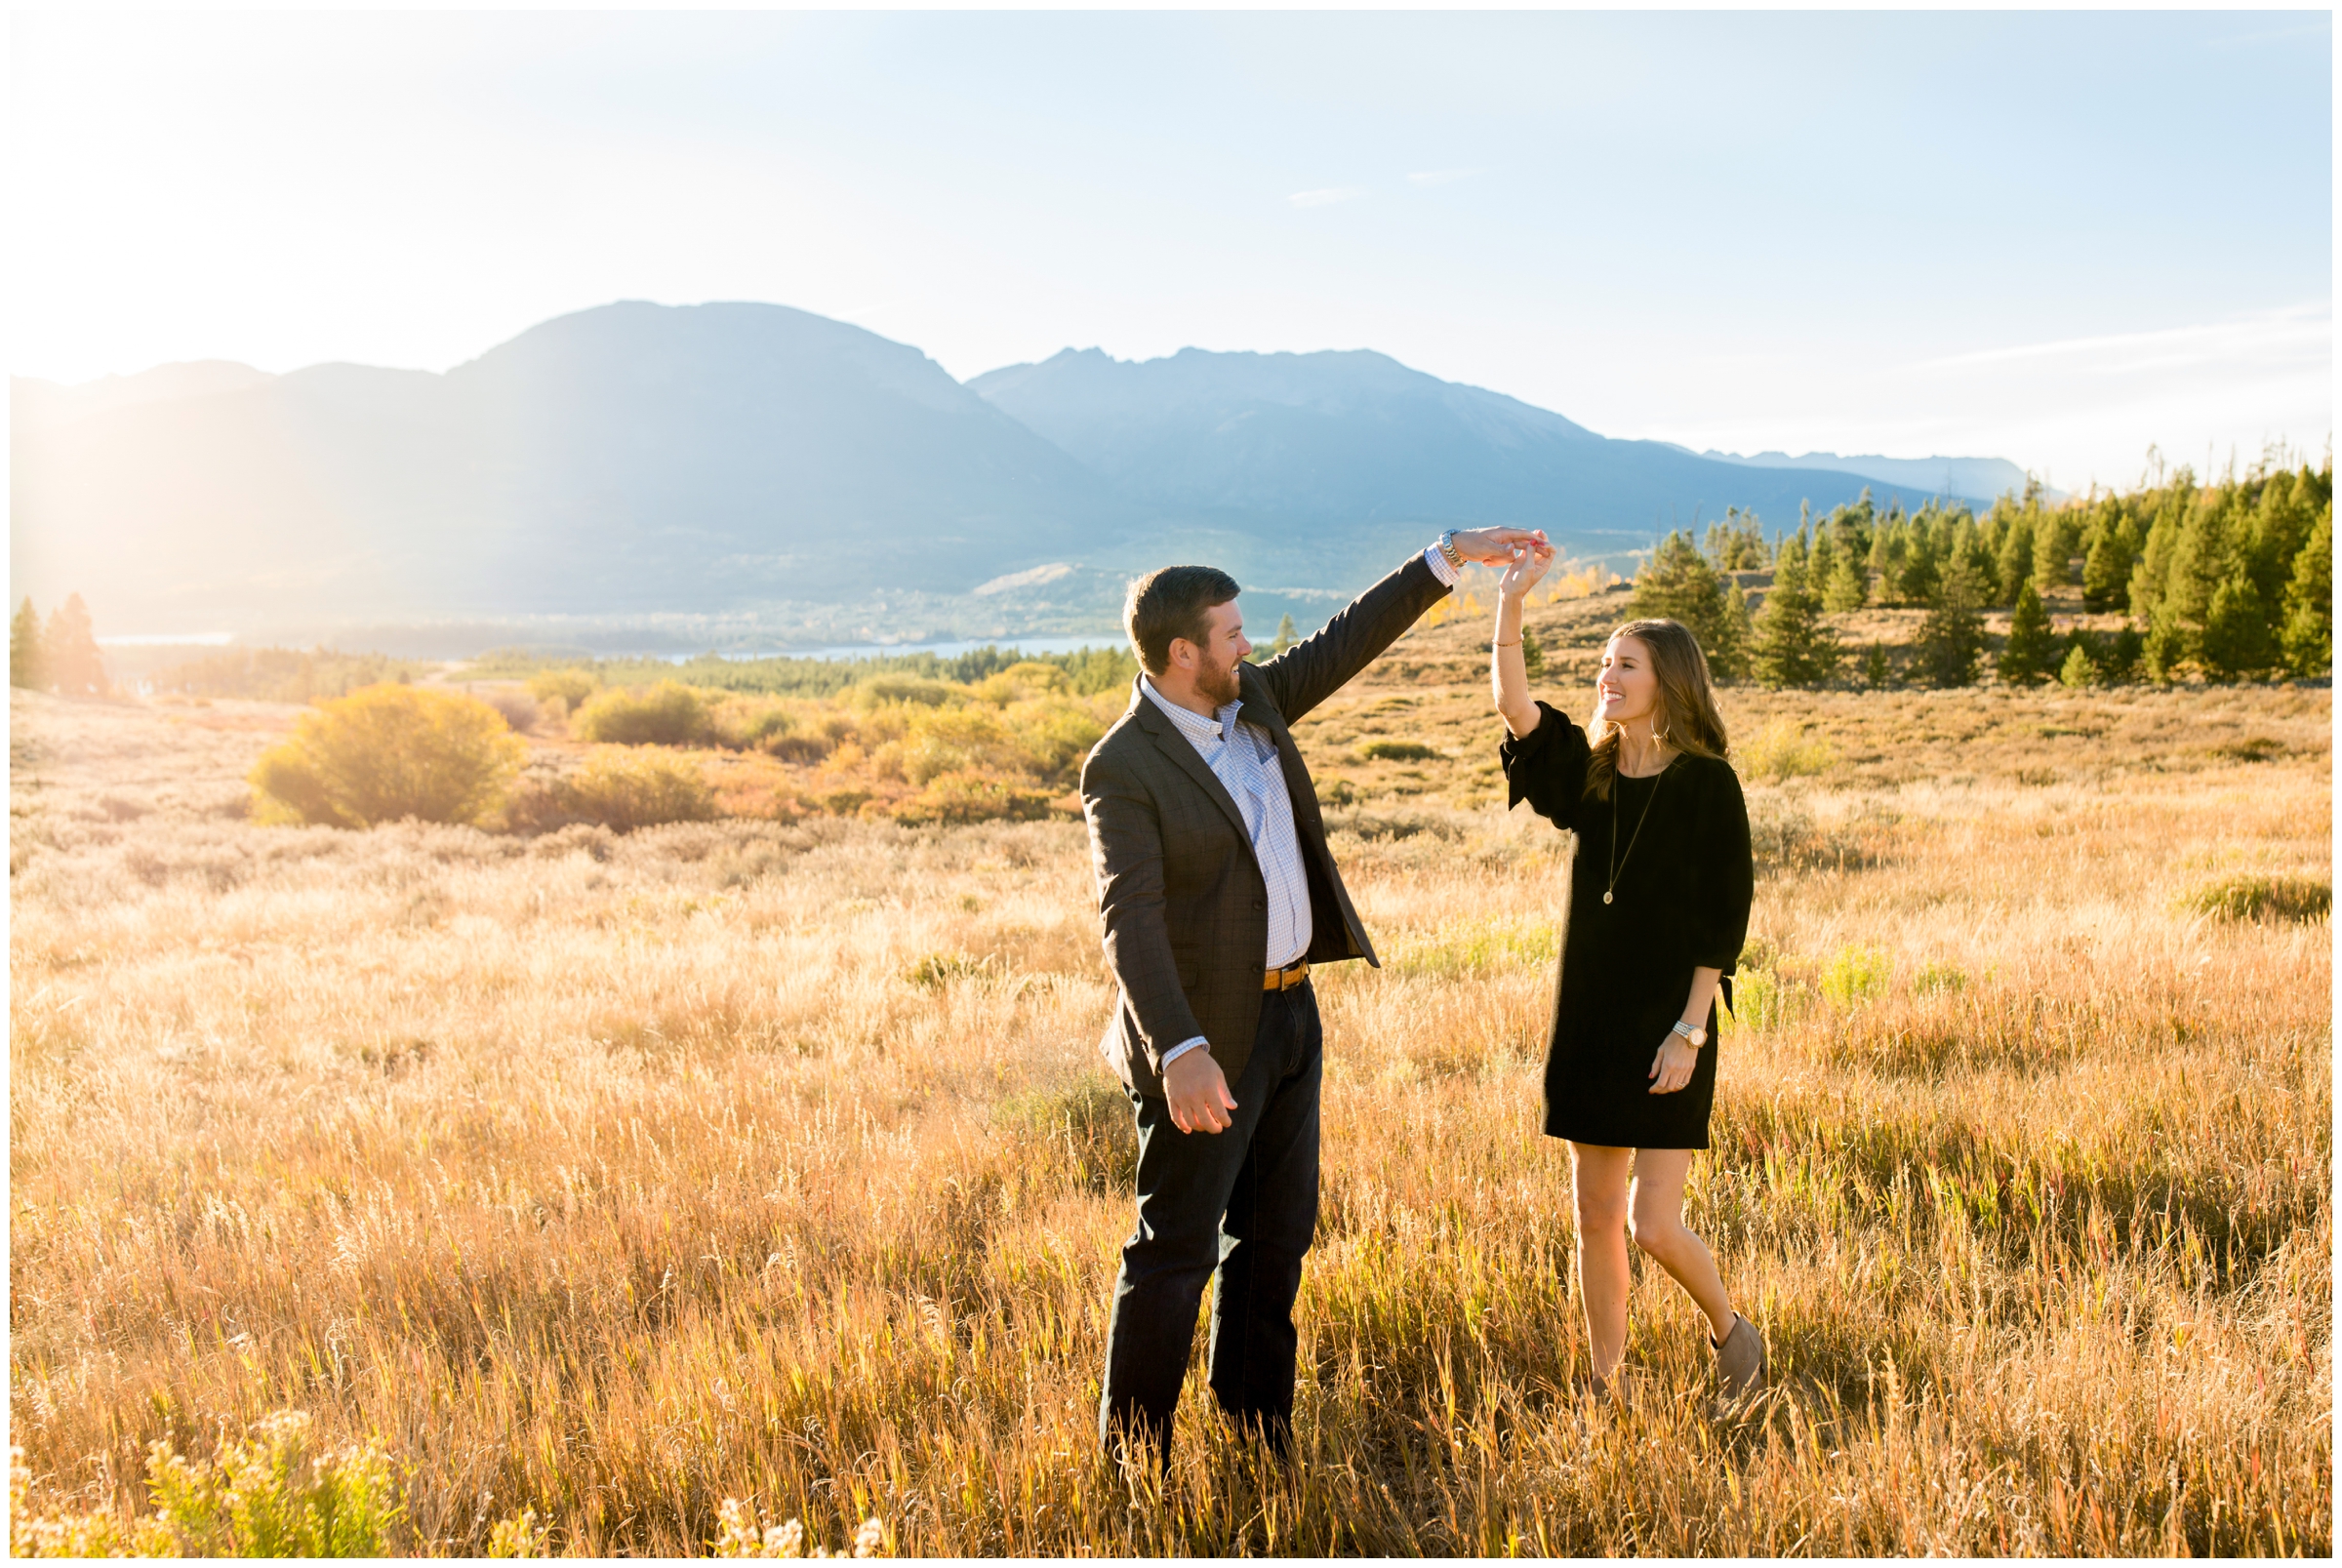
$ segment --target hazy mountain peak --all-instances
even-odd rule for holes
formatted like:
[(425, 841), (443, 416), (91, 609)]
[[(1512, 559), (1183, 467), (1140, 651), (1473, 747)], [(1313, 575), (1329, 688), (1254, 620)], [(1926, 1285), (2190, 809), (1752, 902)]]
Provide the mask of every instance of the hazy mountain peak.
[(276, 378), (245, 364), (222, 359), (168, 363), (143, 372), (123, 376), (109, 376), (86, 382), (63, 384), (33, 378), (11, 378), (12, 412), (18, 427), (35, 429), (141, 404), (247, 391), (266, 385)]
[(969, 393), (924, 352), (853, 325), (780, 304), (730, 302), (675, 306), (630, 300), (580, 311), (542, 322), (448, 374), (488, 382), (544, 376), (621, 375), (657, 381), (682, 376), (702, 376), (719, 365), (727, 375), (753, 382), (819, 376), (836, 376), (942, 412), (963, 412), (975, 405)]

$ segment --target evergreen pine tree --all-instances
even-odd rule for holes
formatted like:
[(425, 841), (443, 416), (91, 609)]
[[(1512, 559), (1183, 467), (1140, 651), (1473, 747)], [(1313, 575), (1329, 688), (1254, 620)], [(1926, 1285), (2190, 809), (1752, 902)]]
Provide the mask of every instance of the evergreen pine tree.
[(1292, 616), (1289, 612), (1281, 617), (1271, 650), (1272, 657), (1293, 646), (1300, 640)]
[(2015, 512), (2003, 518), (2003, 532), (1998, 552), (1998, 602), (2013, 604), (2023, 583), (2030, 583), (2034, 574), (2035, 518), (2028, 512)]
[(1823, 607), (1829, 613), (1842, 613), (1862, 609), (1869, 598), (1868, 571), (1865, 559), (1849, 549), (1839, 551), (1837, 563), (1823, 589)]
[(2278, 663), (2278, 650), (2266, 603), (2253, 580), (2241, 569), (2213, 591), (2201, 639), (2200, 659), (2207, 675), (2216, 680), (2232, 680), (2262, 675)]
[(2135, 678), (2144, 656), (2144, 638), (2136, 627), (2125, 624), (2116, 634), (2097, 660), (2103, 677), (2108, 684), (2123, 684)]
[(76, 592), (51, 615), (42, 644), (48, 677), (60, 695), (69, 697), (101, 697), (107, 695), (109, 684), (100, 649), (95, 640), (91, 620), (81, 597)]
[(2082, 581), (2084, 608), (2093, 614), (2112, 610), (2123, 597), (2133, 565), (2124, 535), (2118, 521), (2102, 515), (2085, 541), (2085, 555)]
[(31, 600), (26, 596), (11, 623), (11, 685), (18, 688), (38, 689), (46, 686), (46, 673), (40, 623)]
[(1719, 680), (1735, 680), (1746, 677), (1750, 671), (1750, 649), (1754, 641), (1754, 630), (1746, 594), (1735, 581), (1726, 585), (1724, 601), (1713, 646), (1703, 645), (1713, 677)]
[(1862, 661), (1863, 681), (1871, 690), (1885, 690), (1891, 683), (1893, 674), (1884, 643), (1875, 642), (1868, 646)]
[(1942, 688), (1973, 685), (1984, 641), (1982, 618), (1978, 613), (1985, 587), (1971, 561), (1956, 553), (1943, 578), (1917, 639), (1918, 663), (1931, 684)]
[(2041, 513), (2037, 523), (2034, 544), (2034, 582), (2044, 596), (2072, 582), (2072, 557), (2080, 550), (2080, 516), (2077, 508), (2062, 507)]
[(2059, 682), (2068, 688), (2080, 689), (2100, 684), (2101, 672), (2088, 648), (2080, 642), (2076, 642), (2067, 652), (2058, 673)]
[(1751, 662), (1757, 681), (1771, 687), (1816, 687), (1833, 676), (1841, 658), (1836, 632), (1821, 621), (1821, 599), (1808, 584), (1808, 564), (1794, 539), (1783, 550), (1772, 584), (1756, 622)]
[(1900, 577), (1908, 531), (1907, 525), (1900, 516), (1891, 514), (1875, 532), (1867, 564), (1878, 577), (1878, 596), (1881, 603), (1895, 603), (1900, 597)]
[(2157, 683), (2167, 683), (2175, 678), (2181, 665), (2191, 655), (2190, 638), (2167, 606), (2158, 606), (2139, 644), (2141, 663), (2148, 678)]
[(2060, 645), (2039, 595), (2030, 580), (2020, 585), (2012, 615), (2009, 633), (1997, 665), (2002, 682), (2012, 685), (2034, 685), (2048, 677), (2055, 670)]
[(1532, 677), (1542, 674), (1545, 666), (1545, 661), (1541, 645), (1529, 629), (1523, 625), (1521, 636), (1524, 673)]
[(2236, 568), (2234, 538), (2225, 496), (2215, 488), (2198, 494), (2175, 537), (2160, 602), (2170, 610), (2174, 623), (2192, 633), (2200, 633), (2209, 616), (2212, 599)]
[(1897, 581), (1896, 598), (1904, 604), (1922, 606), (1932, 604), (1939, 588), (1943, 564), (1940, 544), (1949, 542), (1941, 537), (1948, 532), (1932, 524), (1924, 512), (1910, 532)]
[(2285, 619), (2281, 636), (2286, 666), (2296, 675), (2312, 678), (2329, 673), (2332, 665), (2332, 570), (2331, 551), (2332, 508), (2329, 501), (2295, 558), (2285, 599)]
[(1817, 595), (1821, 593), (1835, 572), (1838, 553), (1834, 544), (1830, 528), (1825, 524), (1815, 528), (1806, 560), (1806, 583)]
[[(1676, 620), (1693, 632), (1707, 658), (1714, 676), (1728, 680), (1746, 672), (1746, 645), (1734, 617), (1732, 600), (1738, 588), (1727, 591), (1725, 582), (1702, 555), (1687, 531), (1668, 534), (1636, 579), (1631, 611), (1639, 618)], [(1745, 622), (1745, 605), (1738, 618)]]

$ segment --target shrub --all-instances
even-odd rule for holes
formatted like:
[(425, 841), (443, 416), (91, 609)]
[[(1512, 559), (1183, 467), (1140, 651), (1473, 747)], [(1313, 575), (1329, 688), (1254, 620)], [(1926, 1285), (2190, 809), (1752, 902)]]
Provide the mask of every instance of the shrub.
[(1417, 761), (1434, 759), (1440, 754), (1431, 745), (1411, 741), (1378, 740), (1361, 744), (1357, 753), (1361, 760)]
[(1535, 917), (1504, 915), (1475, 917), (1449, 923), (1419, 938), (1395, 945), (1389, 961), (1395, 973), (1433, 975), (1450, 979), (1552, 965), (1556, 955), (1558, 932), (1550, 922)]
[(1106, 727), (1085, 708), (1060, 700), (1019, 704), (1007, 716), (1029, 771), (1037, 779), (1070, 785), (1074, 781), (1081, 761), (1104, 735)]
[(2245, 874), (2207, 885), (2181, 899), (2182, 907), (2222, 918), (2310, 923), (2330, 916), (2331, 881), (2297, 875)]
[(1775, 719), (1759, 735), (1733, 747), (1733, 757), (1743, 778), (1751, 780), (1785, 780), (1823, 774), (1837, 762), (1837, 751), (1824, 737), (1808, 735), (1804, 726), (1790, 718)]
[(911, 824), (953, 824), (996, 821), (1036, 821), (1046, 818), (1051, 812), (1050, 796), (1040, 791), (1023, 787), (1012, 782), (975, 772), (957, 770), (932, 778), (918, 794), (897, 804), (891, 812), (897, 821)]
[(963, 706), (939, 708), (913, 716), (906, 733), (902, 754), (903, 775), (912, 784), (922, 785), (949, 772), (1026, 772), (1028, 762), (1015, 732), (996, 713), (981, 708)]
[(1729, 1012), (1733, 1025), (1752, 1029), (1766, 1029), (1786, 1024), (1794, 1018), (1805, 993), (1800, 986), (1768, 968), (1748, 967), (1732, 978), (1733, 997)]
[(487, 1555), (493, 1559), (514, 1559), (550, 1556), (550, 1531), (541, 1525), (533, 1508), (524, 1510), (498, 1522), (493, 1528)]
[(2058, 679), (2066, 687), (2078, 689), (2099, 685), (2102, 680), (2102, 672), (2086, 646), (2078, 642), (2070, 648), (2059, 670)]
[(715, 797), (697, 765), (688, 758), (612, 748), (598, 749), (555, 789), (558, 803), (571, 820), (599, 824), (619, 832), (669, 823), (710, 821), (717, 815)]
[(604, 690), (593, 695), (573, 712), (571, 733), (590, 742), (629, 745), (652, 744), (680, 745), (696, 743), (708, 732), (707, 713), (698, 691), (668, 680), (647, 689)]
[(374, 1557), (388, 1554), (390, 1533), (406, 1516), (405, 1499), (385, 1454), (371, 1442), (321, 1455), (309, 1450), (307, 1414), (285, 1409), (259, 1422), (256, 1436), (225, 1445), (215, 1461), (187, 1461), (163, 1439), (149, 1446), (147, 1481), (157, 1511), (128, 1527), (106, 1515), (33, 1516), (28, 1507), (28, 1481), (20, 1463), (12, 1468), (11, 1548), (16, 1556), (146, 1555), (167, 1556)]
[(966, 689), (937, 680), (906, 675), (879, 675), (861, 682), (849, 690), (848, 697), (859, 705), (866, 707), (882, 704), (903, 704), (936, 706), (963, 703), (969, 699)]
[(263, 753), (251, 774), (260, 818), (359, 828), (407, 818), (432, 823), (474, 824), (499, 805), (526, 751), (495, 708), (459, 693), (401, 685), (378, 685), (360, 690), (302, 714), (291, 739)]
[(496, 692), (484, 699), (504, 718), (509, 729), (517, 733), (525, 733), (536, 725), (541, 715), (539, 704), (534, 697), (525, 693)]
[(1069, 694), (1072, 681), (1066, 670), (1054, 664), (1026, 660), (984, 679), (975, 687), (976, 695), (982, 701), (1003, 706), (1011, 703)]
[(1883, 949), (1860, 945), (1850, 945), (1839, 949), (1821, 975), (1820, 987), (1823, 995), (1839, 1010), (1851, 1010), (1883, 990), (1892, 973), (1892, 959)]
[(529, 692), (542, 704), (549, 704), (557, 700), (569, 710), (574, 710), (601, 687), (600, 678), (590, 670), (571, 667), (540, 671), (530, 676), (528, 682)]
[(707, 733), (713, 743), (734, 750), (776, 749), (776, 744), (788, 738), (795, 725), (786, 705), (772, 699), (734, 694), (715, 702), (707, 710)]
[(719, 817), (763, 820), (791, 820), (806, 810), (804, 775), (768, 756), (750, 753), (738, 756), (723, 755), (707, 759), (705, 774)]

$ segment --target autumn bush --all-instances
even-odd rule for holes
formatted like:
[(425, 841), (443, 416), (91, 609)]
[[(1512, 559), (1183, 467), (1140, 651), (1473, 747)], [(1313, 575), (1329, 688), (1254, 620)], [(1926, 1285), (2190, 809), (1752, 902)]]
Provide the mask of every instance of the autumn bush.
[(684, 745), (698, 742), (709, 734), (707, 703), (701, 691), (669, 680), (648, 688), (603, 690), (590, 695), (573, 711), (569, 727), (574, 736), (589, 742), (633, 745), (646, 744)]
[(571, 820), (598, 824), (620, 832), (671, 823), (710, 821), (718, 815), (715, 795), (697, 765), (689, 758), (612, 747), (599, 747), (558, 786), (558, 803)]
[(495, 707), (463, 694), (388, 683), (362, 689), (303, 713), (290, 740), (262, 754), (249, 776), (261, 820), (358, 828), (410, 818), (431, 824), (476, 824), (498, 808), (526, 752)]
[(530, 694), (542, 704), (561, 703), (565, 710), (573, 711), (602, 687), (601, 679), (591, 671), (573, 667), (538, 671), (527, 680)]

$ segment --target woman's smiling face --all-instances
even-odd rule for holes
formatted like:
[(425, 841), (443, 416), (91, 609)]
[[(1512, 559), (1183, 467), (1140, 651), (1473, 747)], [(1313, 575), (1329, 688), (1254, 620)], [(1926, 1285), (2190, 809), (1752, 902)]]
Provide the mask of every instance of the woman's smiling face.
[(1597, 679), (1597, 698), (1594, 718), (1621, 725), (1649, 718), (1653, 711), (1657, 691), (1657, 679), (1648, 648), (1639, 638), (1615, 635), (1605, 647)]

